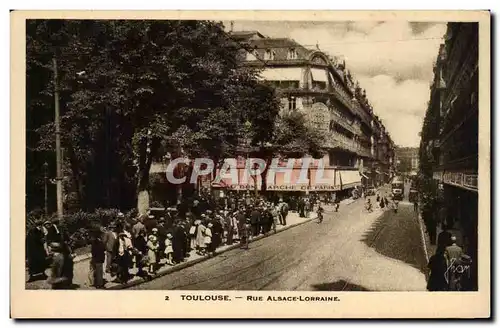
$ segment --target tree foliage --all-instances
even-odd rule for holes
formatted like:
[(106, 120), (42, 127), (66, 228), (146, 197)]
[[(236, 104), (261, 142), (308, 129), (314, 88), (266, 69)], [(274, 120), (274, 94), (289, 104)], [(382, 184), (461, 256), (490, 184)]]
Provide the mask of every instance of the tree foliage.
[(287, 118), (275, 128), (279, 115), (279, 104), (273, 89), (257, 80), (256, 69), (242, 67), (240, 57), (241, 47), (230, 39), (224, 31), (221, 23), (207, 21), (73, 20), (29, 20), (27, 24), (27, 186), (28, 208), (40, 207), (43, 184), (43, 162), (49, 162), (49, 177), (55, 177), (54, 134), (54, 75), (52, 63), (56, 58), (58, 75), (57, 83), (60, 95), (62, 141), (65, 167), (71, 176), (65, 193), (75, 197), (79, 207), (88, 210), (100, 207), (130, 208), (137, 201), (137, 196), (149, 189), (149, 173), (151, 164), (168, 152), (176, 156), (209, 156), (215, 159), (236, 154), (245, 122), (251, 122), (252, 143), (258, 147), (270, 142), (280, 151), (299, 150), (306, 152), (314, 148), (305, 139), (286, 142), (284, 125), (299, 131), (299, 123)]

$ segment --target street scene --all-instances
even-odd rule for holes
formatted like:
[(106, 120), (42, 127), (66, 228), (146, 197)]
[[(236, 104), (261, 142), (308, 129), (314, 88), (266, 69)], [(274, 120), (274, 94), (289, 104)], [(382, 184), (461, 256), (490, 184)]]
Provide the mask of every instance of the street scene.
[(478, 237), (478, 23), (392, 22), (317, 22), (162, 20), (46, 20), (28, 20), (26, 26), (26, 289), (119, 290), (415, 291), (477, 291)]

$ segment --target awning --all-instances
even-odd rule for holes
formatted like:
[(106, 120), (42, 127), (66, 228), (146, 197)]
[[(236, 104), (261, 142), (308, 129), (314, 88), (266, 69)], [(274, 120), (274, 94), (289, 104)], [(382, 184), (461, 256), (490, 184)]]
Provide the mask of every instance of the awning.
[(267, 68), (260, 73), (260, 77), (264, 80), (269, 81), (302, 81), (302, 70), (299, 68)]
[(274, 172), (274, 176), (270, 171), (268, 171), (267, 180), (267, 190), (272, 191), (304, 191), (308, 189), (309, 183), (309, 179), (307, 174), (307, 170), (302, 171), (300, 168), (295, 168), (291, 169), (288, 169), (281, 171)]
[(352, 188), (356, 186), (361, 185), (361, 177), (360, 173), (356, 170), (341, 170), (340, 173), (341, 182), (341, 186), (342, 190)]
[(328, 82), (328, 74), (326, 70), (325, 69), (311, 68), (311, 73), (313, 81), (324, 82)]
[(322, 171), (315, 168), (311, 168), (310, 171), (310, 191), (337, 191), (341, 189), (340, 180), (339, 175), (335, 173), (339, 171), (332, 168), (324, 168)]
[[(217, 187), (230, 189), (233, 190), (255, 190), (255, 182), (257, 179), (257, 189), (261, 190), (262, 185), (262, 181), (261, 176), (251, 176), (247, 173), (245, 168), (237, 168), (237, 176), (231, 177), (230, 175), (231, 171), (226, 172), (224, 177), (217, 183), (214, 181), (211, 186), (217, 188)], [(219, 168), (216, 173), (216, 176), (219, 176), (220, 172)]]

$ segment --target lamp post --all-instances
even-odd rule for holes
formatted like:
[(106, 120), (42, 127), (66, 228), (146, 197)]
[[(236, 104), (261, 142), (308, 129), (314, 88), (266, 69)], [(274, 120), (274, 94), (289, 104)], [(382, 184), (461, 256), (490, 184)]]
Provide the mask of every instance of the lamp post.
[(58, 74), (57, 67), (57, 62), (55, 56), (53, 59), (53, 70), (54, 76), (53, 80), (54, 86), (55, 120), (56, 156), (56, 176), (57, 198), (57, 216), (60, 221), (63, 217), (63, 202), (62, 169), (61, 146), (60, 116), (59, 101)]

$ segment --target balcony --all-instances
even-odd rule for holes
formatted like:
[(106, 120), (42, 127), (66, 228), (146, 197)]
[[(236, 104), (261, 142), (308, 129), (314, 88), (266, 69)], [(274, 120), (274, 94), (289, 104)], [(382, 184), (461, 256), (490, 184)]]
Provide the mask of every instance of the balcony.
[(331, 131), (330, 133), (330, 137), (328, 141), (328, 145), (332, 148), (337, 148), (351, 152), (364, 157), (371, 157), (371, 153), (370, 149), (361, 145), (360, 143), (337, 132)]

